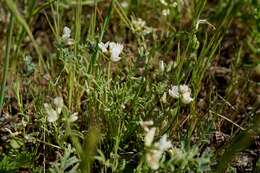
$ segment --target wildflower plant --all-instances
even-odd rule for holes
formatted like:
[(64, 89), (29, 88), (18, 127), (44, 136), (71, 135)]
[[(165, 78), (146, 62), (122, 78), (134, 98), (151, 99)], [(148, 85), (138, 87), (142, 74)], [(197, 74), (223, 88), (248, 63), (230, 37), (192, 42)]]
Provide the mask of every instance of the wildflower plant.
[(167, 136), (166, 134), (162, 136), (158, 142), (154, 142), (154, 140), (156, 129), (155, 127), (149, 128), (149, 126), (153, 125), (153, 122), (151, 121), (141, 121), (140, 124), (144, 129), (145, 131), (144, 144), (147, 149), (145, 157), (148, 165), (151, 169), (156, 170), (158, 169), (160, 165), (160, 161), (164, 152), (171, 148), (172, 146), (171, 142), (167, 140)]

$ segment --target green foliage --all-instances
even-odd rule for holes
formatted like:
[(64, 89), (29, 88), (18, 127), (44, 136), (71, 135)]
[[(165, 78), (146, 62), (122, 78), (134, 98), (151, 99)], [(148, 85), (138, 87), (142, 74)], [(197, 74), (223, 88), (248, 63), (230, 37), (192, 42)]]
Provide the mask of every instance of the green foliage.
[(62, 156), (59, 152), (58, 154), (58, 158), (55, 162), (49, 163), (51, 164), (51, 168), (50, 166), (49, 170), (52, 173), (77, 173), (78, 171), (79, 163), (79, 159), (75, 156), (73, 156), (73, 153), (75, 153), (75, 149), (74, 149), (69, 145), (65, 150), (63, 155)]
[(173, 172), (187, 173), (190, 172), (198, 173), (205, 172), (211, 172), (212, 170), (210, 165), (212, 165), (213, 161), (213, 153), (208, 149), (206, 149), (201, 155), (197, 146), (194, 146), (189, 149), (185, 149), (184, 145), (182, 144), (180, 148), (174, 148), (169, 152), (170, 157), (169, 161), (166, 162), (166, 169), (168, 165), (168, 169), (165, 170), (167, 170)]
[(26, 151), (20, 152), (16, 152), (18, 151), (14, 152), (9, 155), (5, 155), (3, 156), (1, 161), (0, 162), (0, 172), (7, 173), (16, 172), (20, 169), (30, 169), (35, 168), (34, 160), (35, 158), (35, 153), (31, 153)]

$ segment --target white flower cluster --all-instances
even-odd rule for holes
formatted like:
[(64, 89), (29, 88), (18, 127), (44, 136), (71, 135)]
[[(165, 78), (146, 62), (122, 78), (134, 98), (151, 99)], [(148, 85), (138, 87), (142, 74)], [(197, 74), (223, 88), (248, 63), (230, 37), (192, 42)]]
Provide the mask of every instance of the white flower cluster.
[[(57, 109), (53, 109), (53, 108), (50, 104), (46, 103), (44, 103), (44, 107), (47, 114), (47, 121), (51, 123), (52, 123), (58, 120), (60, 114), (61, 114), (63, 106), (64, 106), (63, 98), (61, 97), (58, 97), (54, 98), (53, 102), (56, 108)], [(78, 113), (76, 113), (78, 112), (74, 113), (69, 117), (69, 121), (72, 122), (76, 121), (78, 118)]]
[(65, 45), (69, 46), (73, 44), (73, 39), (71, 37), (71, 29), (69, 27), (65, 26), (63, 29), (63, 33), (62, 38), (65, 44)]
[(147, 147), (149, 149), (146, 154), (146, 160), (148, 165), (151, 169), (156, 170), (159, 168), (160, 164), (160, 160), (164, 152), (168, 150), (172, 147), (172, 143), (168, 140), (167, 141), (167, 136), (166, 134), (161, 137), (159, 141), (155, 142), (154, 143), (154, 138), (156, 130), (156, 128), (154, 127), (150, 128), (148, 127), (153, 125), (153, 121), (141, 121), (140, 124), (143, 128), (145, 132), (145, 136), (144, 141), (145, 147)]
[(120, 55), (124, 47), (122, 44), (111, 42), (105, 42), (107, 43), (100, 42), (98, 45), (102, 52), (106, 54), (110, 54), (110, 57), (113, 62), (116, 62), (120, 60), (121, 59)]
[(169, 89), (169, 95), (174, 98), (179, 99), (177, 98), (181, 98), (181, 100), (184, 104), (188, 104), (193, 101), (193, 97), (192, 99), (191, 94), (190, 88), (186, 85), (182, 85), (178, 86), (174, 85), (170, 88), (172, 89)]

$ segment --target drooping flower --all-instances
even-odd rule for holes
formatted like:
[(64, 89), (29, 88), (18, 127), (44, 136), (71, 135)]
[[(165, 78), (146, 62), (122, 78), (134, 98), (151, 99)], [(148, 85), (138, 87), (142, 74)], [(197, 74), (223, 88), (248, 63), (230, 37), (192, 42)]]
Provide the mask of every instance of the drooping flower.
[(57, 111), (55, 111), (52, 107), (52, 106), (47, 103), (44, 103), (44, 107), (47, 114), (47, 121), (51, 123), (55, 122), (58, 118), (58, 114)]

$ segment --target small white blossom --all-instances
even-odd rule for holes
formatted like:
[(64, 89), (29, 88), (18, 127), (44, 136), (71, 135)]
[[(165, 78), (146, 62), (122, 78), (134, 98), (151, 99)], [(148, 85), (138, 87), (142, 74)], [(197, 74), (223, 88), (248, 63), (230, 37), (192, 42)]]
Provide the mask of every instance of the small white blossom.
[(129, 5), (127, 1), (125, 1), (121, 3), (121, 5), (123, 8), (127, 8)]
[(186, 85), (181, 85), (179, 86), (180, 88), (180, 93), (183, 93), (181, 94), (186, 93), (190, 92), (190, 90), (188, 86)]
[(116, 62), (120, 60), (121, 59), (120, 55), (124, 47), (122, 44), (111, 42), (105, 42), (107, 43), (100, 42), (99, 44), (98, 42), (98, 47), (100, 48), (102, 52), (108, 54), (109, 52), (110, 56), (110, 59), (114, 62)]
[(111, 54), (111, 60), (114, 62), (116, 62), (120, 60), (122, 58), (118, 56), (121, 54), (121, 53), (124, 47), (123, 45), (118, 43), (110, 42), (109, 45), (109, 50)]
[(45, 110), (47, 114), (47, 121), (51, 123), (56, 121), (58, 118), (58, 114), (52, 107), (52, 106), (47, 103), (44, 103)]
[(184, 104), (188, 104), (193, 101), (193, 98), (191, 97), (189, 92), (184, 93), (182, 94), (182, 98), (181, 99)]
[(171, 141), (169, 141), (167, 140), (167, 136), (165, 133), (160, 139), (158, 145), (158, 149), (163, 152), (168, 150), (168, 149), (172, 147)]
[(169, 95), (174, 98), (179, 98), (180, 97), (179, 88), (179, 87), (175, 85), (170, 88), (172, 89), (169, 89)]
[(136, 18), (138, 19), (132, 19), (132, 23), (134, 27), (137, 31), (140, 31), (144, 29), (146, 25), (146, 22), (140, 18)]
[(168, 9), (163, 9), (162, 12), (163, 17), (164, 16), (168, 16), (170, 14), (170, 10)]
[(178, 6), (178, 4), (179, 3), (175, 2), (172, 4), (172, 8), (173, 6), (174, 8)]
[(55, 104), (56, 108), (58, 114), (60, 114), (62, 109), (64, 105), (63, 98), (61, 97), (56, 97), (55, 99), (54, 97), (53, 103)]
[(192, 99), (191, 94), (190, 88), (186, 85), (181, 85), (179, 86), (172, 86), (171, 90), (170, 88), (169, 91), (169, 95), (174, 98), (181, 98), (181, 100), (184, 104), (188, 104), (193, 101), (193, 97)]
[(152, 143), (155, 135), (156, 128), (154, 127), (150, 129), (149, 130), (146, 134), (144, 140), (145, 146), (151, 146)]
[(104, 42), (100, 42), (99, 44), (98, 42), (98, 47), (100, 48), (103, 53), (107, 53), (108, 51), (109, 42), (103, 43)]
[(63, 29), (63, 33), (62, 37), (65, 41), (66, 40), (70, 39), (71, 35), (71, 29), (68, 27), (66, 25)]
[(166, 6), (169, 4), (164, 0), (160, 0), (161, 4), (162, 4)]
[(73, 122), (77, 121), (78, 117), (78, 112), (74, 112), (76, 113), (73, 113), (70, 117), (69, 121), (72, 122)]
[(63, 33), (62, 38), (66, 46), (70, 46), (74, 44), (74, 41), (71, 37), (70, 39), (71, 35), (71, 29), (69, 27), (65, 26), (63, 29)]

